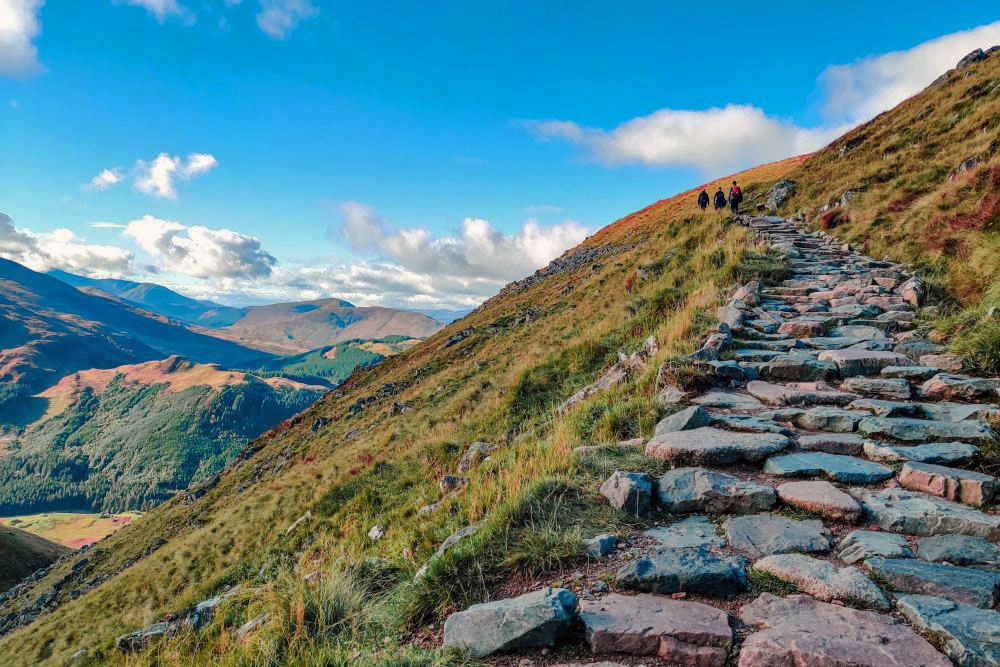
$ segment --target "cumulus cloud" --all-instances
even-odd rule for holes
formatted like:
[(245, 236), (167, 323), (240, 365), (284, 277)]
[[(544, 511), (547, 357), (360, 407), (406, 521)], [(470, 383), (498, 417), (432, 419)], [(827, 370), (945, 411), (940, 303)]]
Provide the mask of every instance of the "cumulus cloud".
[(105, 168), (90, 180), (87, 188), (93, 190), (101, 191), (114, 186), (121, 182), (123, 178), (120, 168)]
[(526, 126), (538, 139), (562, 141), (582, 147), (589, 158), (609, 165), (633, 164), (670, 167), (693, 167), (716, 173), (723, 168), (737, 168), (783, 158), (816, 150), (855, 126), (892, 107), (921, 90), (970, 51), (1000, 43), (1000, 22), (936, 38), (907, 50), (867, 57), (851, 64), (831, 66), (820, 75), (818, 85), (822, 93), (822, 108), (826, 122), (816, 127), (803, 127), (791, 121), (771, 116), (758, 106), (734, 104), (699, 110), (660, 109), (650, 114), (630, 119), (611, 129), (594, 128), (563, 119), (529, 121)]
[(125, 229), (127, 225), (105, 221), (99, 221), (90, 223), (89, 227), (96, 229)]
[(25, 77), (39, 72), (44, 69), (38, 60), (37, 48), (32, 41), (42, 32), (38, 14), (45, 0), (3, 0), (0, 4), (0, 76), (17, 77)]
[(320, 11), (313, 5), (312, 0), (260, 0), (259, 11), (256, 16), (258, 26), (264, 33), (273, 39), (280, 40), (287, 38), (294, 28), (303, 20), (317, 15)]
[(177, 16), (183, 20), (189, 22), (193, 22), (194, 18), (194, 14), (188, 9), (177, 2), (177, 0), (118, 0), (124, 4), (143, 8), (153, 16), (158, 22), (163, 23), (168, 18), (172, 16)]
[(257, 238), (226, 229), (212, 229), (202, 226), (187, 226), (175, 221), (163, 220), (148, 214), (127, 224), (123, 234), (132, 239), (158, 262), (160, 268), (199, 278), (255, 279), (269, 276), (277, 260), (263, 249)]
[(161, 153), (149, 163), (140, 160), (136, 162), (135, 188), (141, 192), (160, 198), (177, 199), (176, 182), (177, 178), (187, 181), (198, 175), (205, 173), (216, 167), (219, 163), (213, 155), (205, 153), (197, 153), (191, 154), (185, 159), (165, 153)]
[(97, 277), (118, 277), (132, 270), (133, 254), (117, 246), (89, 244), (67, 229), (59, 229), (46, 233), (38, 233), (16, 227), (8, 215), (0, 213), (0, 256), (17, 262), (37, 271), (46, 271), (57, 268), (76, 273)]

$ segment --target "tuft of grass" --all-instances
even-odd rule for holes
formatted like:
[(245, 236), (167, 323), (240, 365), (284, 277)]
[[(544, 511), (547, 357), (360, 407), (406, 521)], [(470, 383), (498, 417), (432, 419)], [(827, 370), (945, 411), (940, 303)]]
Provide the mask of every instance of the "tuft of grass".
[(768, 572), (754, 568), (751, 568), (748, 574), (748, 578), (750, 586), (750, 594), (756, 596), (765, 592), (780, 596), (784, 596), (800, 592), (797, 586), (781, 579)]

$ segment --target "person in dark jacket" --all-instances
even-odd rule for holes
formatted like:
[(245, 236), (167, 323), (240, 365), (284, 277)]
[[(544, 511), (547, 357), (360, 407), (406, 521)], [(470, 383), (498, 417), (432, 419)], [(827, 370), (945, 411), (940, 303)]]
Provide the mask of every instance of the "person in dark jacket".
[(714, 206), (715, 210), (719, 210), (723, 209), (726, 205), (726, 198), (720, 186), (714, 196)]
[(732, 213), (739, 213), (739, 206), (743, 199), (743, 194), (736, 181), (734, 180), (731, 187), (729, 200), (730, 202)]
[(699, 207), (702, 211), (706, 210), (710, 200), (710, 198), (706, 190), (702, 189), (697, 199), (697, 203)]

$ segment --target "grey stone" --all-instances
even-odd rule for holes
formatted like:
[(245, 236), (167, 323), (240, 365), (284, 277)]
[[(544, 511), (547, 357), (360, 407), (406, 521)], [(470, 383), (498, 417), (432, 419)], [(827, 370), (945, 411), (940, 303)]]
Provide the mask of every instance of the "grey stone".
[(922, 381), (930, 378), (940, 372), (940, 369), (923, 366), (889, 366), (884, 368), (880, 372), (880, 376), (888, 378), (899, 378), (911, 381)]
[(616, 580), (621, 586), (640, 591), (664, 594), (684, 592), (717, 597), (732, 597), (745, 590), (747, 583), (746, 575), (747, 559), (742, 556), (715, 554), (704, 548), (662, 549), (653, 554), (628, 562), (617, 571)]
[(861, 507), (853, 498), (830, 483), (825, 481), (798, 481), (785, 483), (778, 486), (776, 490), (780, 499), (786, 503), (806, 510), (824, 515), (834, 520), (854, 523), (859, 519), (862, 513)]
[(790, 436), (794, 433), (789, 429), (774, 421), (760, 416), (736, 415), (712, 415), (712, 420), (711, 425), (723, 427), (730, 430), (741, 431), (774, 433), (786, 436)]
[(892, 469), (882, 465), (854, 457), (816, 452), (805, 452), (772, 457), (765, 463), (764, 472), (784, 477), (795, 476), (815, 476), (822, 475), (834, 481), (863, 484), (870, 484), (892, 477), (893, 473)]
[(661, 548), (679, 549), (701, 547), (721, 547), (725, 545), (724, 539), (719, 535), (715, 525), (706, 516), (691, 516), (670, 525), (648, 529), (643, 533), (658, 542)]
[(810, 381), (832, 379), (838, 377), (838, 370), (835, 364), (819, 360), (811, 356), (795, 354), (788, 354), (772, 358), (761, 368), (760, 376), (771, 381)]
[(918, 403), (917, 407), (922, 417), (933, 420), (956, 422), (969, 420), (988, 421), (1000, 419), (1000, 407), (995, 404), (943, 402)]
[(762, 408), (763, 406), (759, 401), (751, 396), (744, 394), (732, 392), (710, 392), (692, 399), (692, 403), (703, 406), (727, 409), (733, 409), (750, 410)]
[(926, 354), (918, 358), (921, 365), (938, 368), (944, 371), (958, 372), (962, 370), (965, 365), (963, 358), (958, 355), (946, 353), (940, 354)]
[(657, 501), (665, 511), (673, 513), (695, 512), (716, 513), (752, 513), (768, 509), (776, 503), (776, 494), (772, 488), (722, 473), (702, 468), (689, 467), (669, 471), (660, 478), (657, 491)]
[(851, 337), (839, 336), (841, 337), (822, 337), (798, 339), (804, 346), (815, 349), (822, 350), (833, 350), (849, 348), (853, 346), (867, 342), (868, 339)]
[(899, 378), (869, 378), (857, 376), (846, 379), (841, 386), (842, 390), (867, 396), (903, 400), (908, 400), (911, 395), (911, 387), (907, 380)]
[(725, 612), (700, 602), (676, 600), (645, 594), (630, 596), (611, 594), (596, 601), (582, 601), (580, 613), (586, 640), (595, 654), (621, 653), (635, 655), (657, 655), (673, 664), (684, 664), (708, 667), (723, 667), (733, 642), (732, 632)]
[(925, 463), (952, 464), (965, 462), (973, 458), (978, 452), (978, 448), (973, 445), (958, 442), (944, 443), (930, 443), (913, 446), (895, 446), (873, 441), (865, 441), (864, 446), (864, 454), (870, 458), (882, 461), (916, 461)]
[(828, 602), (834, 600), (849, 601), (855, 604), (880, 609), (889, 609), (889, 604), (887, 598), (873, 581), (860, 570), (854, 567), (836, 567), (832, 563), (801, 554), (778, 554), (765, 557), (755, 562), (753, 568), (767, 573), (783, 581), (791, 583), (803, 592), (821, 601)]
[(965, 401), (974, 401), (986, 399), (996, 399), (1000, 393), (1000, 379), (991, 378), (991, 379), (978, 378), (962, 375), (940, 373), (925, 381), (921, 386), (919, 392), (922, 397), (928, 400), (948, 400), (957, 399)]
[(444, 646), (467, 651), (472, 658), (482, 658), (497, 652), (526, 647), (550, 646), (568, 631), (576, 615), (577, 600), (572, 591), (560, 588), (545, 588), (518, 597), (474, 605), (463, 611), (451, 614), (444, 623)]
[(864, 435), (886, 437), (898, 440), (916, 443), (949, 440), (959, 441), (974, 444), (985, 444), (997, 440), (997, 434), (985, 424), (975, 421), (949, 422), (903, 418), (870, 417), (862, 420), (858, 425), (858, 431)]
[(897, 607), (907, 621), (917, 629), (942, 639), (943, 651), (960, 667), (983, 667), (1000, 665), (1000, 613), (931, 596), (915, 595), (902, 595), (897, 597)]
[(950, 661), (935, 650), (932, 645), (901, 622), (885, 614), (825, 603), (804, 595), (793, 595), (782, 598), (766, 592), (740, 610), (740, 617), (747, 624), (760, 629), (750, 635), (742, 644), (738, 667), (951, 667)]
[(617, 536), (613, 534), (602, 534), (585, 541), (586, 552), (588, 557), (594, 559), (602, 558), (607, 555), (613, 550), (617, 543)]
[(945, 534), (959, 534), (985, 537), (995, 541), (1000, 539), (1000, 517), (985, 514), (971, 507), (926, 494), (899, 488), (890, 488), (877, 491), (860, 488), (851, 490), (851, 494), (862, 503), (868, 517), (881, 528), (889, 531), (923, 536)]
[(616, 471), (600, 486), (600, 491), (615, 508), (637, 515), (645, 514), (649, 509), (652, 496), (652, 479), (648, 474)]
[(842, 376), (846, 377), (858, 375), (877, 375), (883, 367), (892, 366), (913, 365), (909, 358), (894, 352), (872, 350), (850, 349), (842, 350), (828, 350), (819, 353), (819, 360), (830, 361), (836, 364)]
[(696, 463), (719, 464), (760, 461), (770, 455), (787, 447), (791, 443), (786, 436), (768, 433), (747, 433), (727, 431), (710, 427), (701, 427), (693, 430), (663, 433), (656, 435), (647, 443), (646, 450), (647, 455), (669, 461), (683, 461)]
[(812, 390), (800, 389), (785, 385), (774, 384), (762, 381), (752, 381), (747, 384), (747, 390), (752, 396), (769, 405), (786, 406), (809, 405), (845, 405), (856, 399), (857, 395), (844, 392), (828, 390)]
[(917, 550), (920, 557), (930, 561), (945, 561), (955, 565), (965, 566), (994, 571), (1000, 571), (1000, 546), (993, 543), (981, 537), (958, 535), (939, 535), (918, 539)]
[(887, 337), (883, 331), (873, 326), (857, 325), (847, 325), (833, 328), (829, 333), (829, 337), (842, 337), (855, 338), (864, 340)]
[(897, 558), (909, 558), (913, 556), (907, 541), (903, 536), (892, 533), (878, 531), (856, 530), (848, 534), (838, 546), (838, 557), (845, 562), (853, 563), (874, 557)]
[(710, 425), (711, 418), (703, 406), (691, 406), (666, 417), (656, 424), (655, 431), (656, 434), (693, 429)]
[(894, 349), (897, 353), (904, 355), (912, 359), (920, 359), (922, 356), (935, 354), (944, 350), (943, 346), (919, 337), (913, 337), (896, 345)]
[(997, 479), (992, 476), (972, 471), (933, 464), (910, 461), (905, 463), (899, 475), (899, 484), (905, 488), (915, 490), (977, 506), (987, 505), (992, 501), (997, 485)]
[(917, 411), (917, 407), (914, 403), (874, 399), (858, 399), (847, 406), (852, 409), (864, 411), (879, 417), (913, 417)]
[(853, 434), (833, 434), (822, 433), (813, 435), (800, 435), (797, 442), (800, 448), (811, 451), (819, 451), (833, 454), (848, 455), (856, 455), (861, 453), (865, 442), (861, 437)]
[(812, 553), (824, 553), (829, 551), (831, 547), (830, 539), (822, 522), (817, 520), (798, 521), (769, 513), (729, 518), (723, 525), (729, 545), (734, 548), (745, 552), (756, 558), (766, 555), (789, 552)]
[(895, 559), (873, 558), (866, 561), (866, 566), (891, 586), (896, 591), (929, 595), (946, 598), (961, 603), (989, 609), (995, 605), (1000, 594), (1000, 574), (985, 571), (977, 569), (911, 559)]
[(474, 442), (469, 445), (467, 450), (460, 460), (458, 466), (458, 472), (467, 472), (482, 462), (482, 461), (499, 448), (498, 444), (483, 442)]
[(809, 409), (797, 417), (794, 423), (804, 429), (846, 433), (853, 432), (861, 419), (867, 417), (868, 413), (857, 410), (849, 410), (833, 407), (822, 406)]

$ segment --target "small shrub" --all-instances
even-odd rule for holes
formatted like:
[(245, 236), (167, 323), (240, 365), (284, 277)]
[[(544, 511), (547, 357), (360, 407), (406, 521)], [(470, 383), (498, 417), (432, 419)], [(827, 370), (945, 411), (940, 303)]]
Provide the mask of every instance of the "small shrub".
[(821, 218), (821, 227), (825, 230), (830, 230), (840, 226), (850, 223), (850, 216), (837, 208), (835, 208), (825, 212)]

